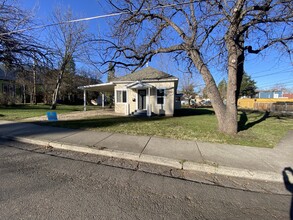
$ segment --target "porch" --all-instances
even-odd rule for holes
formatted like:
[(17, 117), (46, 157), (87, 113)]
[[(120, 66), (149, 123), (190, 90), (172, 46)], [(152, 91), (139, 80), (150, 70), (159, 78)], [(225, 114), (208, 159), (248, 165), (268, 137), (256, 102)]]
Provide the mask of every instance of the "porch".
[(126, 86), (127, 90), (130, 94), (128, 94), (128, 98), (132, 99), (127, 102), (128, 108), (128, 114), (139, 116), (147, 115), (146, 116), (150, 117), (152, 114), (151, 91), (153, 87), (153, 86), (147, 83), (144, 83), (140, 81), (136, 81)]
[(126, 115), (136, 115), (134, 114), (140, 115), (145, 114), (148, 116), (152, 116), (151, 92), (151, 88), (155, 88), (152, 85), (138, 81), (127, 84), (121, 84), (112, 82), (100, 84), (83, 86), (78, 87), (78, 89), (82, 89), (84, 93), (84, 111), (88, 110), (87, 109), (87, 91), (93, 91), (100, 92), (102, 96), (102, 108), (105, 108), (105, 93), (113, 93), (114, 97), (114, 104), (115, 112)]
[(114, 90), (115, 84), (111, 82), (109, 83), (97, 84), (93, 85), (81, 86), (77, 88), (83, 90), (83, 95), (84, 107), (84, 111), (88, 110), (87, 109), (87, 91), (93, 91), (100, 92), (102, 95), (102, 108), (105, 108), (105, 92), (114, 93)]

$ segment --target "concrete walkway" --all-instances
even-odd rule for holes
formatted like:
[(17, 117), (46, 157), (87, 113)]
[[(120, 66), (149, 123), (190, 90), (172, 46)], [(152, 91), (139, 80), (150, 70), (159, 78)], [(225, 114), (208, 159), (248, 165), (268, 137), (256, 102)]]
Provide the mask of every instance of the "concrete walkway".
[[(268, 182), (272, 183), (283, 183), (283, 177), (282, 172), (286, 166), (293, 168), (293, 130), (290, 131), (274, 149), (257, 148), (234, 145), (208, 143), (193, 141), (176, 140), (150, 136), (136, 136), (114, 133), (77, 130), (45, 126), (22, 122), (0, 121), (0, 137), (24, 142), (46, 146), (50, 146), (54, 148), (93, 154), (155, 165), (168, 167), (171, 169), (184, 172), (180, 177), (187, 179), (202, 179), (211, 181), (220, 176), (235, 178), (243, 178), (247, 180)], [(292, 176), (289, 176), (292, 184)]]

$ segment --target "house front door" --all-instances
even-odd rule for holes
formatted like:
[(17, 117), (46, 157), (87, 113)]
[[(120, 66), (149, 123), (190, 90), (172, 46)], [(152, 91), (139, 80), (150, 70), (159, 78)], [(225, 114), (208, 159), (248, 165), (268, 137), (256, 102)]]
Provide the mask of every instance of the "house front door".
[(141, 110), (145, 110), (146, 108), (146, 90), (138, 90), (138, 109)]

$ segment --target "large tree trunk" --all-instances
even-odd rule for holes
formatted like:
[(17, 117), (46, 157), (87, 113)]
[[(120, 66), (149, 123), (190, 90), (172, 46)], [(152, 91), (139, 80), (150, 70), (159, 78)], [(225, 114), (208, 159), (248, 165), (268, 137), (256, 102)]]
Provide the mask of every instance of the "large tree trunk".
[(240, 42), (236, 42), (231, 38), (227, 37), (226, 42), (228, 53), (228, 80), (227, 91), (226, 114), (226, 123), (227, 125), (224, 132), (230, 134), (236, 134), (238, 131), (238, 118), (237, 103), (240, 90), (241, 83), (244, 71), (244, 52), (241, 46), (243, 46), (243, 39), (240, 39)]
[(235, 95), (237, 86), (237, 77), (234, 71), (230, 71), (235, 69), (228, 69), (232, 77), (231, 78), (229, 74), (228, 89), (229, 93), (229, 98), (227, 95), (227, 103), (225, 107), (219, 91), (215, 82), (211, 74), (206, 65), (201, 58), (199, 52), (196, 50), (190, 50), (190, 56), (193, 62), (202, 75), (206, 85), (207, 89), (208, 96), (210, 99), (218, 121), (218, 127), (221, 132), (229, 134), (236, 134), (238, 125), (237, 116), (237, 106), (235, 105), (236, 101)]
[(203, 61), (198, 51), (194, 50), (190, 50), (190, 56), (193, 62), (202, 75), (206, 85), (207, 89), (208, 96), (210, 99), (218, 121), (218, 127), (221, 132), (228, 134), (236, 134), (238, 130), (237, 104), (237, 98), (236, 94), (237, 88), (237, 81), (238, 59), (239, 55), (235, 45), (231, 45), (228, 47), (233, 47), (229, 55), (228, 78), (227, 91), (227, 96), (226, 107), (224, 104), (219, 91), (215, 82), (209, 70), (206, 65)]
[(242, 34), (239, 38), (238, 46), (239, 44), (238, 50), (237, 65), (238, 63), (237, 70), (237, 84), (236, 97), (237, 101), (240, 95), (241, 86), (244, 73), (244, 62), (245, 58), (244, 51), (244, 37)]
[(238, 130), (238, 126), (237, 109), (237, 100), (236, 96), (237, 84), (237, 71), (234, 67), (229, 65), (228, 70), (228, 78), (227, 91), (230, 91), (228, 92), (227, 93), (226, 106), (225, 119), (225, 123), (224, 121), (225, 126), (223, 128), (223, 132), (230, 134), (236, 134)]

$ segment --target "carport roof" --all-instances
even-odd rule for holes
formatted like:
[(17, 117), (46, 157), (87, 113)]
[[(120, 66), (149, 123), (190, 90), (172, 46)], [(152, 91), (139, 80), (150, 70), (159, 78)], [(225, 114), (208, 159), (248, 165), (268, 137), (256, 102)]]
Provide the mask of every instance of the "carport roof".
[(87, 90), (85, 91), (90, 91), (107, 92), (113, 92), (114, 90), (114, 86), (116, 85), (112, 82), (108, 83), (106, 83), (90, 85), (82, 86), (78, 87), (78, 89)]

